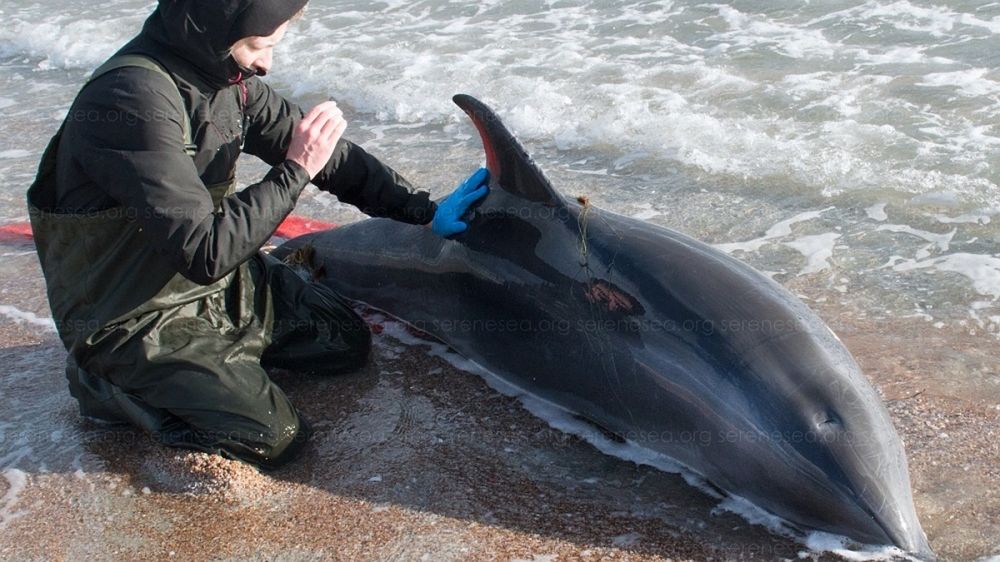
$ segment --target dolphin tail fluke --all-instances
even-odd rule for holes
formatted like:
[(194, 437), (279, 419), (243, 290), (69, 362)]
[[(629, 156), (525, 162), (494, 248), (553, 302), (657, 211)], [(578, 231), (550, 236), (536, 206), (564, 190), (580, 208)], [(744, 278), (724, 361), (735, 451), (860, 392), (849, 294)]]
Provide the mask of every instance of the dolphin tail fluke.
[(561, 205), (563, 200), (517, 140), (504, 125), (498, 116), (487, 106), (473, 97), (463, 94), (453, 96), (453, 101), (469, 115), (479, 132), (482, 139), (487, 160), (487, 167), (490, 173), (490, 186), (499, 188), (530, 201), (553, 205)]

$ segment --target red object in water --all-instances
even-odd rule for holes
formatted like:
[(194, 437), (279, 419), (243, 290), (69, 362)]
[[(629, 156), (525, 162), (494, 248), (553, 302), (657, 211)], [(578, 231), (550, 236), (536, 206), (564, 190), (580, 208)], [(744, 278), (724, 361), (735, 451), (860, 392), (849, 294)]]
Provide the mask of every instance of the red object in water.
[(276, 236), (287, 239), (314, 232), (326, 230), (336, 227), (336, 224), (313, 219), (306, 218), (294, 215), (289, 215), (282, 223), (275, 232)]
[(25, 222), (23, 223), (13, 223), (4, 225), (0, 225), (0, 242), (8, 242), (28, 240), (32, 239), (33, 235), (30, 223)]
[[(275, 235), (283, 238), (290, 239), (308, 233), (326, 230), (336, 227), (336, 224), (294, 215), (289, 215), (276, 230)], [(23, 222), (0, 225), (0, 242), (6, 242), (33, 239), (30, 223)]]

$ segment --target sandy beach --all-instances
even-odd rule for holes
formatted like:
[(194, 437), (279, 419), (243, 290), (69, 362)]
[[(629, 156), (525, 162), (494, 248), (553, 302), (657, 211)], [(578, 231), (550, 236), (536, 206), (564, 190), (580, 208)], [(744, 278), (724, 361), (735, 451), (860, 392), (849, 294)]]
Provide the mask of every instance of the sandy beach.
[[(360, 373), (325, 379), (274, 371), (273, 377), (318, 430), (302, 459), (279, 471), (264, 474), (242, 463), (202, 454), (167, 449), (125, 426), (108, 426), (81, 419), (65, 386), (61, 367), (64, 352), (53, 331), (28, 315), (47, 316), (42, 279), (27, 240), (3, 245), (7, 258), (2, 293), (27, 315), (0, 318), (0, 413), (0, 460), (23, 468), (5, 470), (0, 481), (0, 560), (129, 560), (139, 558), (190, 560), (661, 560), (837, 560), (840, 556), (820, 553), (720, 508), (720, 503), (675, 475), (605, 455), (578, 437), (559, 432), (526, 411), (518, 401), (494, 391), (479, 377), (458, 369), (424, 344), (402, 344), (386, 330), (376, 335), (374, 360)], [(995, 340), (990, 334), (958, 334), (930, 329), (920, 319), (840, 323), (837, 303), (814, 303), (815, 308), (839, 333), (884, 396), (908, 452), (917, 509), (934, 550), (945, 560), (976, 560), (1000, 551), (1000, 441), (1000, 408), (996, 399)], [(946, 385), (954, 354), (962, 354), (964, 369), (979, 369), (986, 386)]]

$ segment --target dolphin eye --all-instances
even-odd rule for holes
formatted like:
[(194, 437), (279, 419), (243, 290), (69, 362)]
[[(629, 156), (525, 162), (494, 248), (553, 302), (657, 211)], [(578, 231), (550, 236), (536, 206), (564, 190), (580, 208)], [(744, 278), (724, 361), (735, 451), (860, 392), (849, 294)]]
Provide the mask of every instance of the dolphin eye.
[(841, 418), (835, 413), (828, 411), (819, 411), (814, 414), (813, 419), (814, 425), (812, 431), (817, 439), (823, 443), (831, 443), (841, 438), (844, 434), (844, 429)]
[(814, 417), (817, 427), (824, 429), (837, 429), (843, 426), (842, 421), (836, 413), (827, 411), (817, 413)]

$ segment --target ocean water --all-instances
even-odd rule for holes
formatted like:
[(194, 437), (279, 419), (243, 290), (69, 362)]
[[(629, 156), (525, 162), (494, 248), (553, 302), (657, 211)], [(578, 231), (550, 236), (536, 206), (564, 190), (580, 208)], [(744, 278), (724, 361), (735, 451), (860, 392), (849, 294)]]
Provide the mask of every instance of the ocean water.
[[(347, 134), (419, 185), (442, 197), (483, 161), (481, 145), (466, 117), (449, 99), (456, 93), (474, 94), (495, 109), (563, 194), (586, 196), (603, 208), (692, 234), (764, 271), (825, 312), (833, 328), (861, 325), (891, 335), (901, 323), (938, 336), (943, 358), (926, 378), (943, 393), (1000, 403), (1000, 2), (987, 0), (549, 1), (314, 1), (277, 50), (274, 70), (266, 79), (282, 93), (305, 106), (333, 98), (344, 108), (350, 122)], [(155, 3), (130, 0), (3, 0), (0, 17), (0, 225), (27, 221), (23, 198), (40, 155), (88, 73), (136, 33)], [(43, 301), (0, 294), (0, 317), (50, 332)], [(337, 222), (359, 220), (363, 215), (312, 189), (300, 201), (297, 214)], [(0, 268), (5, 276), (22, 275), (33, 256), (22, 248), (5, 253)], [(263, 176), (267, 167), (247, 158), (239, 173), (244, 184)], [(981, 353), (973, 362), (959, 349), (958, 342)], [(19, 467), (8, 453), (0, 469)], [(12, 483), (21, 473), (3, 473)], [(905, 347), (907, 334), (893, 340)]]

